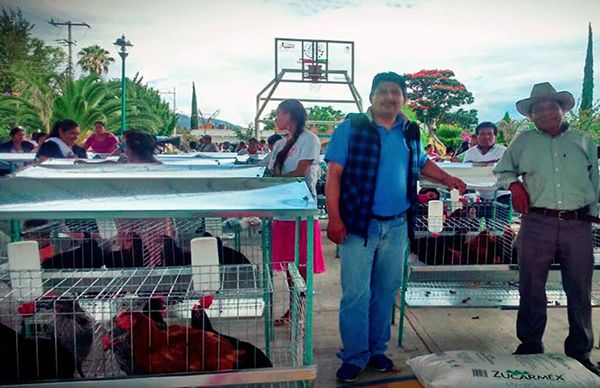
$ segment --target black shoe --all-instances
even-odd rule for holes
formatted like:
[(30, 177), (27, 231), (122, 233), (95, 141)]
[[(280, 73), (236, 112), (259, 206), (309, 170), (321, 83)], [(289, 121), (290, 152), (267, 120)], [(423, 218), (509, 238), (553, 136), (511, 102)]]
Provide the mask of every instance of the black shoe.
[(544, 353), (544, 349), (542, 345), (534, 346), (536, 345), (530, 345), (520, 344), (517, 348), (513, 353), (513, 355), (517, 355), (536, 354), (540, 354)]
[(392, 360), (383, 354), (378, 354), (371, 357), (368, 363), (369, 367), (370, 366), (378, 372), (382, 373), (391, 371), (393, 369), (394, 365)]
[(341, 367), (337, 370), (336, 375), (338, 381), (345, 383), (352, 383), (357, 381), (359, 376), (364, 370), (366, 368), (362, 367), (362, 368), (358, 366), (344, 362)]
[(579, 362), (587, 369), (591, 372), (598, 376), (600, 376), (600, 368), (599, 368), (595, 365), (588, 359), (581, 360), (577, 359), (578, 363)]

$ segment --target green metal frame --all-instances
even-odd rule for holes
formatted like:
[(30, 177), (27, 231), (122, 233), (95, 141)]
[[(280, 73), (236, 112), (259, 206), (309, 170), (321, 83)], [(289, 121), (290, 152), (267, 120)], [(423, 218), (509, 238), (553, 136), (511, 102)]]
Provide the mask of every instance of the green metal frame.
[[(37, 180), (13, 177), (8, 179), (7, 191), (0, 193), (0, 198), (7, 200), (1, 205), (0, 218), (10, 220), (12, 241), (19, 241), (21, 237), (21, 221), (28, 218), (71, 219), (90, 219), (184, 217), (229, 217), (256, 216), (262, 219), (261, 231), (263, 263), (262, 283), (264, 287), (273, 280), (271, 238), (271, 221), (273, 217), (292, 217), (296, 218), (295, 261), (299, 265), (300, 241), (300, 221), (306, 219), (307, 227), (307, 254), (306, 283), (301, 277), (294, 283), (299, 287), (293, 291), (306, 296), (306, 315), (304, 343), (303, 366), (299, 366), (302, 370), (305, 376), (314, 376), (313, 341), (312, 333), (314, 232), (313, 226), (318, 210), (305, 184), (297, 179), (283, 178), (271, 178), (267, 180), (263, 178), (245, 179), (234, 178), (212, 179), (187, 179), (183, 177), (170, 179), (135, 179), (128, 182), (119, 179), (77, 180), (77, 184), (65, 179), (51, 179)], [(104, 201), (117, 195), (121, 198), (135, 197), (149, 192), (158, 198), (175, 193), (180, 193), (188, 198), (184, 206), (176, 210), (170, 210), (157, 205), (151, 210), (132, 209), (122, 210), (115, 209), (87, 210), (84, 200), (73, 205), (72, 200), (78, 198), (88, 199), (92, 198)], [(235, 195), (250, 195), (257, 189), (269, 188), (277, 185), (283, 185), (278, 193), (280, 204), (267, 208), (258, 208), (254, 203), (248, 208), (240, 208), (239, 203), (229, 202), (211, 209), (189, 200), (189, 194), (209, 192), (218, 197), (221, 192), (231, 194), (232, 190), (238, 190)], [(266, 355), (270, 355), (274, 328), (272, 295), (262, 294), (267, 305), (264, 322)], [(30, 198), (34, 193), (26, 187), (33, 187), (39, 194), (38, 198)], [(46, 187), (50, 190), (45, 192), (36, 189)], [(70, 206), (56, 210), (63, 203)], [(301, 385), (310, 385), (310, 381), (303, 381)], [(298, 273), (296, 267), (291, 265), (292, 271)], [(53, 196), (62, 200), (51, 200)], [(15, 198), (11, 193), (17, 193)]]

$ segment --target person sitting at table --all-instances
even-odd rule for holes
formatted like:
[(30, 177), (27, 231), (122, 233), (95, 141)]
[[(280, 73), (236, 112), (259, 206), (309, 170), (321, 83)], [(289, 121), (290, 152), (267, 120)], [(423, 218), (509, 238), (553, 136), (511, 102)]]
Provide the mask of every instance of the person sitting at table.
[(41, 145), (36, 154), (36, 161), (41, 162), (51, 158), (68, 159), (75, 159), (79, 158), (86, 159), (87, 155), (84, 149), (76, 144), (80, 134), (80, 129), (78, 124), (72, 120), (67, 119), (58, 121), (55, 123), (46, 141)]
[(4, 143), (0, 144), (0, 152), (7, 153), (25, 153), (32, 152), (34, 148), (33, 144), (25, 139), (25, 128), (18, 126), (11, 129), (9, 134), (10, 136), (10, 140)]
[(156, 157), (155, 155), (157, 144), (155, 137), (149, 133), (136, 129), (128, 129), (123, 134), (123, 140), (125, 144), (125, 159), (119, 161), (126, 163), (161, 163)]
[(118, 147), (118, 140), (115, 135), (107, 131), (105, 124), (101, 121), (96, 121), (94, 124), (95, 132), (88, 137), (85, 141), (84, 145), (84, 149), (87, 151), (91, 148), (94, 153), (107, 154), (112, 154)]
[(498, 131), (497, 126), (491, 122), (482, 122), (475, 128), (476, 146), (471, 148), (470, 148), (464, 153), (463, 162), (488, 163), (494, 163), (500, 160), (506, 148), (502, 145), (496, 144), (496, 138)]

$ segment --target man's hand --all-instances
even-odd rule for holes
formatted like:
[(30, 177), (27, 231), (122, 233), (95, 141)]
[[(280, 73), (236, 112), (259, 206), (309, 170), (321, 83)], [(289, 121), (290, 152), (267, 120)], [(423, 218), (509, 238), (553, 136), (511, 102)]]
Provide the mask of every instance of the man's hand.
[(339, 245), (343, 243), (347, 236), (346, 227), (341, 219), (334, 219), (330, 217), (328, 221), (327, 232), (327, 237), (333, 242)]
[(466, 192), (467, 187), (465, 183), (460, 179), (456, 177), (449, 175), (441, 182), (450, 189), (455, 189), (459, 190), (459, 193), (462, 194)]
[(512, 201), (514, 209), (518, 212), (522, 214), (527, 214), (529, 209), (529, 201), (528, 194), (525, 188), (521, 182), (514, 182), (509, 186), (512, 196)]

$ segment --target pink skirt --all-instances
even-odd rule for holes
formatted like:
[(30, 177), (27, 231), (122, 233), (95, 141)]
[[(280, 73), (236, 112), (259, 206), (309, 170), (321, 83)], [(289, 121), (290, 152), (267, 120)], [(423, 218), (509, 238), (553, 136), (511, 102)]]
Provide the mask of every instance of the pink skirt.
[[(272, 260), (274, 265), (274, 269), (279, 271), (287, 269), (286, 263), (294, 263), (295, 239), (295, 221), (286, 221), (274, 220), (272, 223)], [(322, 250), (320, 225), (318, 220), (314, 220), (314, 251), (313, 270), (315, 274), (325, 272), (325, 266), (323, 252)], [(300, 228), (300, 266), (306, 266), (307, 234), (306, 221), (301, 221)]]

